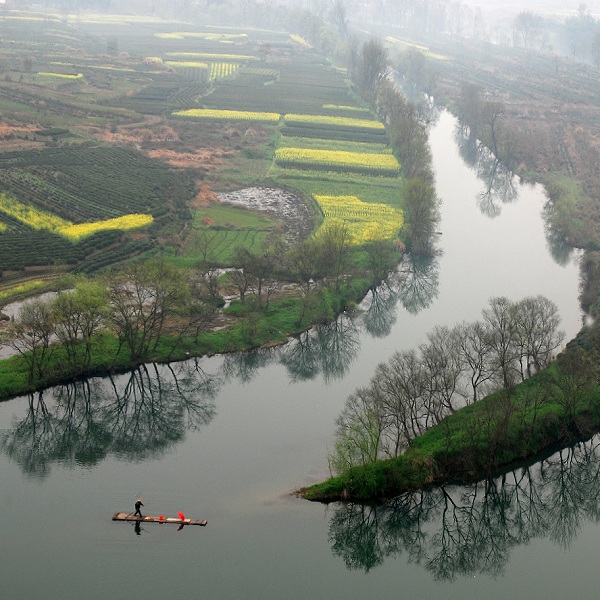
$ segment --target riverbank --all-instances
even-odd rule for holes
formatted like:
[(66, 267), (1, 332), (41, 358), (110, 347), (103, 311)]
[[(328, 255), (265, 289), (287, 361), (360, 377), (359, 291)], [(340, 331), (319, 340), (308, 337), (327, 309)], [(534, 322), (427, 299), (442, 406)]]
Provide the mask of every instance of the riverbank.
[(28, 356), (17, 354), (0, 361), (0, 401), (26, 394), (42, 391), (54, 385), (66, 384), (79, 379), (125, 372), (146, 363), (166, 363), (186, 360), (190, 358), (238, 352), (284, 344), (293, 336), (297, 335), (320, 323), (331, 322), (343, 312), (354, 308), (367, 293), (370, 286), (369, 280), (357, 277), (339, 286), (337, 290), (327, 288), (321, 296), (319, 303), (307, 311), (302, 298), (287, 295), (271, 302), (266, 310), (251, 311), (238, 307), (231, 307), (227, 325), (215, 327), (196, 336), (177, 333), (177, 321), (172, 322), (167, 333), (162, 336), (149, 354), (134, 360), (126, 344), (120, 344), (116, 335), (106, 329), (94, 337), (91, 346), (91, 359), (86, 367), (69, 367), (69, 364), (84, 365), (85, 346), (82, 342), (76, 349), (77, 357), (69, 360), (66, 347), (56, 344), (50, 345), (42, 373), (30, 378)]
[(474, 482), (507, 470), (514, 464), (537, 460), (548, 451), (586, 437), (600, 430), (600, 386), (597, 381), (600, 326), (594, 325), (582, 330), (552, 365), (511, 390), (498, 392), (459, 410), (411, 442), (407, 450), (399, 457), (355, 467), (322, 483), (298, 490), (297, 494), (305, 499), (323, 502), (350, 500), (364, 502), (384, 500), (433, 485)]

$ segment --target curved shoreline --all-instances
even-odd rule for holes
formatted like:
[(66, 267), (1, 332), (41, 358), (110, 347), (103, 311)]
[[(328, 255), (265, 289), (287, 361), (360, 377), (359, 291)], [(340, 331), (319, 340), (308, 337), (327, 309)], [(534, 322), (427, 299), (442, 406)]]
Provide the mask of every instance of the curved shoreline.
[[(399, 457), (354, 467), (342, 475), (296, 491), (296, 495), (311, 501), (328, 502), (336, 501), (381, 502), (405, 493), (436, 486), (457, 483), (471, 483), (502, 474), (518, 466), (532, 464), (566, 446), (589, 438), (600, 430), (600, 385), (595, 377), (593, 363), (589, 370), (582, 369), (579, 365), (595, 359), (599, 349), (596, 340), (600, 325), (583, 329), (561, 354), (563, 367), (555, 363), (509, 391), (497, 392), (456, 412), (412, 441), (406, 451)], [(544, 403), (532, 412), (529, 398), (536, 393), (545, 394)]]

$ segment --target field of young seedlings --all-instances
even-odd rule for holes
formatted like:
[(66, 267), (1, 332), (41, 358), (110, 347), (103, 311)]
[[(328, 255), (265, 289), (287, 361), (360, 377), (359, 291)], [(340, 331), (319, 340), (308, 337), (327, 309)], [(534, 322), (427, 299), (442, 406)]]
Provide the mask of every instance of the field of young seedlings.
[(397, 236), (401, 227), (400, 166), (388, 145), (385, 128), (352, 93), (344, 72), (333, 67), (315, 51), (282, 32), (205, 29), (156, 19), (139, 28), (140, 18), (78, 17), (76, 29), (67, 18), (12, 11), (10, 20), (0, 18), (0, 239), (0, 270), (7, 281), (31, 277), (30, 270), (91, 272), (155, 248), (175, 249), (173, 261), (192, 266), (197, 260), (200, 237), (218, 264), (232, 264), (238, 245), (260, 251), (265, 237), (281, 226), (275, 221), (232, 206), (220, 212), (202, 194), (260, 184), (297, 190), (298, 203), (312, 198), (323, 222), (332, 219), (347, 221), (356, 241)]

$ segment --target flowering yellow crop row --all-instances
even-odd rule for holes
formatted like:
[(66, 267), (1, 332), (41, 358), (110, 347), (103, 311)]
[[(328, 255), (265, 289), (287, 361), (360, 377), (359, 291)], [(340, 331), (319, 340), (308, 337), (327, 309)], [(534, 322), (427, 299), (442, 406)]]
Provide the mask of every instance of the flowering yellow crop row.
[(325, 104), (321, 107), (325, 109), (330, 109), (351, 112), (369, 112), (368, 109), (357, 106), (338, 105), (332, 104)]
[(248, 34), (242, 33), (238, 34), (226, 33), (191, 32), (168, 32), (166, 33), (156, 33), (155, 36), (164, 39), (174, 39), (197, 38), (213, 41), (227, 41), (242, 38), (246, 38)]
[(444, 55), (432, 53), (427, 46), (412, 43), (400, 38), (392, 36), (386, 36), (386, 41), (406, 47), (406, 46), (417, 49), (420, 53), (427, 57), (445, 61), (448, 60), (448, 57)]
[(146, 214), (131, 214), (111, 219), (101, 221), (79, 224), (74, 224), (51, 213), (37, 209), (0, 194), (0, 211), (12, 217), (34, 229), (51, 231), (75, 241), (103, 230), (129, 230), (143, 227), (153, 222), (153, 216)]
[(0, 211), (1, 211), (34, 229), (55, 231), (73, 224), (51, 213), (37, 209), (31, 206), (26, 205), (2, 194), (0, 196)]
[(87, 12), (82, 12), (78, 11), (75, 13), (66, 14), (67, 21), (77, 23), (81, 22), (106, 25), (109, 24), (115, 24), (121, 26), (126, 23), (129, 24), (159, 24), (164, 23), (164, 19), (157, 17), (118, 13), (114, 14)]
[(292, 41), (297, 43), (302, 46), (310, 48), (312, 47), (304, 38), (299, 35), (295, 34), (291, 34), (290, 38)]
[(374, 120), (358, 119), (347, 117), (338, 117), (322, 115), (288, 114), (285, 114), (285, 122), (288, 124), (307, 124), (324, 125), (344, 127), (362, 128), (380, 130), (385, 128), (381, 122)]
[[(47, 20), (45, 17), (37, 17), (15, 16), (7, 16), (3, 15), (0, 20), (12, 20), (31, 21), (35, 22), (38, 21), (42, 21), (46, 22)], [(58, 19), (54, 19), (48, 18), (48, 22), (49, 21), (54, 21), (58, 22)]]
[(279, 113), (265, 112), (243, 111), (211, 109), (189, 109), (173, 112), (173, 116), (200, 118), (219, 120), (249, 120), (276, 123), (281, 119)]
[(110, 230), (129, 230), (141, 228), (148, 225), (153, 222), (153, 216), (146, 214), (129, 214), (119, 217), (101, 221), (79, 224), (74, 224), (58, 230), (58, 233), (74, 241), (78, 240), (93, 234), (99, 231)]
[(220, 79), (232, 76), (239, 70), (240, 66), (238, 63), (212, 63), (210, 67), (209, 81)]
[(258, 57), (250, 55), (236, 54), (213, 53), (199, 52), (167, 52), (166, 55), (170, 57), (189, 58), (198, 58), (210, 61), (217, 61), (221, 60), (226, 61), (241, 61), (239, 62), (247, 61), (258, 60)]
[(174, 67), (181, 67), (186, 68), (184, 67), (204, 68), (204, 69), (208, 68), (208, 64), (203, 62), (183, 61), (166, 61), (165, 64)]
[(275, 162), (281, 166), (295, 166), (306, 165), (337, 170), (345, 170), (373, 172), (374, 174), (397, 175), (400, 169), (397, 159), (391, 154), (367, 153), (299, 148), (289, 148), (285, 147), (275, 150)]
[(83, 74), (79, 73), (75, 75), (49, 72), (38, 72), (37, 75), (51, 77), (67, 79), (79, 79), (83, 78)]
[(103, 70), (119, 72), (124, 72), (128, 73), (131, 72), (135, 72), (135, 69), (126, 67), (116, 67), (104, 65), (100, 66), (101, 65), (88, 65), (88, 69)]
[(403, 224), (403, 212), (382, 203), (367, 203), (354, 196), (336, 196), (316, 195), (315, 198), (325, 217), (324, 225), (332, 221), (340, 221), (346, 224), (350, 232), (353, 244), (363, 244), (371, 241), (383, 239), (383, 240), (396, 238)]
[(43, 280), (31, 280), (26, 282), (4, 290), (0, 292), (0, 301), (4, 300), (22, 293), (29, 292), (42, 286), (48, 283)]

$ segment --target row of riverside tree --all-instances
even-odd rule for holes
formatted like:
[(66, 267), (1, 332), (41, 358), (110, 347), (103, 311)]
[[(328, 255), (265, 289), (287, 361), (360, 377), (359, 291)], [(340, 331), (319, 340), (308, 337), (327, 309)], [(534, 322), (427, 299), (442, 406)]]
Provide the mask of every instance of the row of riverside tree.
[(470, 404), (499, 389), (509, 390), (549, 364), (563, 339), (563, 333), (558, 331), (559, 319), (556, 305), (545, 297), (537, 296), (513, 302), (504, 297), (493, 298), (483, 312), (483, 320), (470, 323), (461, 323), (452, 328), (436, 327), (429, 333), (427, 342), (415, 350), (396, 352), (387, 363), (379, 364), (368, 387), (359, 389), (349, 396), (337, 423), (336, 441), (329, 459), (331, 470), (340, 474), (353, 467), (372, 463), (380, 459), (399, 456), (411, 441), (461, 407)]

